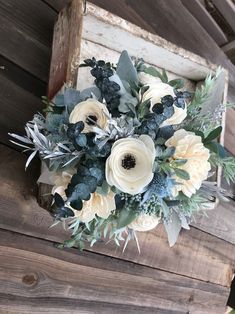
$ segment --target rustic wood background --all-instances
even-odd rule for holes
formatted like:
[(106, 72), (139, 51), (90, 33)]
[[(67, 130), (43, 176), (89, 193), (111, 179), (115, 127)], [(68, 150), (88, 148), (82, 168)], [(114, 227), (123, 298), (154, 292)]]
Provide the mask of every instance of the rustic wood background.
[[(142, 251), (139, 256), (135, 244), (130, 244), (124, 255), (112, 245), (99, 244), (91, 250), (79, 253), (74, 249), (61, 251), (53, 247), (53, 243), (63, 241), (66, 237), (66, 233), (61, 227), (49, 228), (52, 222), (50, 215), (38, 205), (35, 198), (37, 187), (35, 183), (39, 173), (39, 162), (35, 161), (25, 173), (24, 164), (27, 157), (9, 143), (8, 132), (22, 133), (24, 123), (31, 118), (34, 112), (43, 108), (39, 97), (46, 95), (51, 51), (53, 28), (58, 12), (69, 1), (65, 0), (0, 0), (0, 95), (1, 99), (0, 136), (1, 147), (0, 152), (0, 284), (0, 313), (167, 313), (171, 314), (181, 313), (223, 313), (229, 293), (231, 280), (235, 267), (235, 215), (234, 202), (222, 204), (207, 216), (199, 218), (196, 227), (192, 227), (190, 232), (183, 232), (176, 246), (169, 250), (165, 234), (161, 227), (147, 234), (140, 235), (140, 244)], [(235, 67), (220, 48), (218, 43), (199, 22), (185, 2), (178, 0), (92, 0), (92, 2), (140, 26), (229, 69), (230, 75), (229, 98), (235, 102)], [(234, 135), (235, 111), (231, 109), (227, 115), (225, 146), (231, 153), (235, 154)]]

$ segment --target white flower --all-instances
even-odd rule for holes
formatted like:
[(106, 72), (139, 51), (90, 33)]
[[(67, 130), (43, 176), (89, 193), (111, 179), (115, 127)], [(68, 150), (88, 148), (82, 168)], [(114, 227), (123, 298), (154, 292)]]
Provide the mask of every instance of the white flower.
[(146, 85), (154, 83), (160, 83), (162, 82), (161, 79), (153, 76), (144, 72), (138, 72), (138, 77), (141, 84)]
[(174, 186), (173, 194), (176, 196), (180, 190), (188, 197), (190, 197), (200, 188), (202, 181), (207, 179), (209, 170), (212, 168), (208, 160), (210, 156), (208, 148), (205, 148), (201, 140), (201, 137), (196, 135), (192, 132), (189, 132), (183, 129), (180, 129), (174, 133), (174, 134), (170, 139), (166, 141), (165, 145), (168, 147), (172, 146), (175, 147), (174, 159), (187, 159), (187, 162), (180, 168), (184, 170), (189, 173), (190, 179), (188, 180), (184, 180), (176, 176), (175, 179), (179, 184)]
[(147, 231), (152, 229), (156, 227), (160, 221), (160, 217), (158, 217), (155, 215), (150, 215), (146, 213), (141, 213), (137, 218), (128, 225), (129, 228), (134, 230), (137, 231)]
[[(161, 98), (167, 95), (172, 95), (170, 96), (175, 97), (175, 95), (173, 87), (165, 83), (159, 83), (158, 81), (156, 82), (145, 84), (150, 87), (148, 89), (143, 95), (143, 97), (142, 101), (150, 100), (151, 106), (150, 105), (150, 110), (152, 110), (153, 106), (156, 104), (161, 102)], [(186, 118), (187, 114), (187, 109), (186, 104), (184, 109), (173, 105), (174, 110), (174, 114), (171, 117), (167, 119), (162, 123), (161, 127), (169, 125), (175, 125), (179, 124)]]
[(115, 194), (110, 190), (110, 191), (107, 195), (103, 195), (96, 193), (91, 194), (91, 196), (90, 200), (86, 201), (83, 202), (83, 205), (82, 210), (79, 211), (72, 208), (71, 208), (73, 211), (75, 215), (80, 221), (85, 223), (89, 222), (94, 219), (96, 215), (104, 219), (108, 218), (112, 211), (116, 209), (115, 201), (114, 196), (115, 198)]
[(73, 169), (69, 169), (71, 170), (63, 171), (60, 173), (56, 173), (50, 178), (53, 183), (54, 183), (54, 187), (52, 189), (52, 194), (58, 193), (63, 199), (66, 199), (65, 189), (66, 190), (68, 185), (70, 182), (73, 175), (76, 171)]
[[(83, 132), (85, 133), (92, 132), (95, 124), (96, 123), (103, 129), (107, 128), (107, 124), (109, 113), (109, 112), (105, 105), (94, 99), (90, 98), (85, 101), (78, 103), (74, 108), (71, 113), (69, 117), (69, 122), (72, 123), (76, 123), (79, 121), (83, 121), (85, 125)], [(94, 122), (91, 121), (93, 120)]]
[(123, 192), (128, 193), (132, 195), (137, 194), (143, 191), (146, 186), (152, 181), (153, 177), (153, 172), (152, 170), (155, 157), (155, 149), (153, 140), (147, 135), (142, 135), (138, 138), (128, 138), (120, 139), (115, 142), (112, 147), (111, 153), (106, 162), (106, 178), (107, 182), (110, 186), (114, 186)]

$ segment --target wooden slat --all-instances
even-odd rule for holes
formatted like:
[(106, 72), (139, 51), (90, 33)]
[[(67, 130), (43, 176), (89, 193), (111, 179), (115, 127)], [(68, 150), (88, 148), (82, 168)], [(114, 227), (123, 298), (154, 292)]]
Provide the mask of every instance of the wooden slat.
[(181, 0), (183, 4), (189, 11), (198, 21), (201, 25), (207, 32), (215, 41), (219, 46), (223, 45), (227, 43), (227, 38), (219, 26), (205, 8), (199, 0)]
[(52, 55), (50, 69), (50, 73), (48, 89), (48, 97), (53, 98), (56, 93), (60, 90), (64, 83), (68, 85), (73, 87), (76, 85), (77, 71), (79, 64), (80, 49), (80, 45), (82, 30), (82, 25), (83, 5), (82, 1), (77, 0), (72, 2), (65, 8), (59, 13), (58, 19), (55, 25), (54, 32), (52, 50)]
[(224, 1), (218, 0), (212, 0), (212, 1), (217, 8), (224, 17), (229, 25), (230, 25), (234, 32), (235, 32), (235, 4), (230, 0), (222, 0)]
[(10, 0), (8, 1), (0, 1), (0, 35), (1, 39), (0, 52), (1, 55), (13, 62), (44, 81), (48, 80), (51, 46), (51, 42), (52, 38), (54, 21), (56, 17), (56, 12), (41, 1), (19, 0), (18, 1)]
[[(54, 248), (50, 242), (0, 230), (0, 260), (1, 264), (0, 277), (0, 303), (1, 309), (12, 310), (18, 306), (18, 311), (22, 309), (27, 313), (31, 310), (34, 314), (34, 309), (51, 311), (62, 310), (72, 310), (81, 313), (109, 313), (114, 311), (118, 313), (166, 313), (170, 314), (197, 313), (222, 313), (226, 303), (229, 289), (216, 285), (203, 282), (139, 265), (86, 252), (78, 254), (74, 249), (63, 251)], [(10, 262), (14, 255), (14, 264)], [(7, 273), (12, 274), (8, 279)]]
[[(96, 0), (95, 0), (88, 1), (110, 12), (118, 16), (120, 16), (124, 19), (146, 30), (151, 33), (156, 33), (155, 29), (148, 22), (146, 18), (141, 16), (136, 12), (134, 8), (129, 2), (130, 1), (116, 1)], [(145, 7), (144, 5), (143, 8)]]
[[(35, 79), (28, 74), (23, 71), (19, 68), (13, 65), (8, 62), (4, 62), (4, 69), (0, 70), (0, 96), (2, 105), (0, 119), (0, 141), (5, 144), (10, 145), (9, 139), (8, 132), (15, 133), (24, 133), (24, 125), (27, 121), (31, 120), (34, 114), (38, 111), (42, 109), (42, 103), (40, 99), (37, 94), (42, 93), (45, 95), (45, 85)], [(28, 87), (24, 86), (28, 83)], [(29, 91), (25, 90), (26, 87)]]
[(235, 109), (228, 109), (226, 115), (226, 121), (225, 138), (225, 142), (224, 144), (226, 148), (229, 152), (235, 156), (235, 127), (234, 129), (235, 123)]
[(232, 41), (223, 46), (222, 49), (225, 53), (227, 53), (232, 50), (235, 50), (235, 40), (232, 40)]
[(41, 0), (43, 1), (50, 5), (56, 12), (60, 12), (71, 0)]
[[(169, 1), (161, 0), (146, 0), (144, 3), (140, 0), (128, 0), (128, 5), (154, 29), (155, 33), (175, 44), (199, 55), (216, 64), (220, 64), (230, 71), (229, 92), (228, 97), (231, 101), (235, 96), (235, 67), (220, 49), (212, 38), (207, 33), (190, 12), (185, 8), (180, 0), (171, 0), (169, 6)], [(126, 3), (122, 0), (115, 0), (115, 3), (120, 3), (120, 10), (114, 12), (120, 16), (124, 17), (131, 22), (131, 16), (126, 15)], [(101, 1), (97, 0), (92, 0), (93, 3), (99, 5), (104, 9), (109, 8), (113, 12), (109, 0), (105, 0)], [(132, 21), (134, 23), (138, 25), (138, 22)]]
[[(195, 228), (191, 228), (191, 231), (182, 232), (177, 244), (173, 248), (169, 248), (165, 232), (162, 227), (161, 226), (149, 233), (139, 233), (139, 239), (141, 250), (141, 254), (138, 253), (136, 246), (134, 242), (130, 243), (127, 248), (125, 254), (113, 244), (105, 245), (105, 243), (97, 244), (92, 250), (121, 259), (130, 260), (137, 263), (195, 278), (201, 280), (226, 286), (230, 285), (235, 263), (235, 246)], [(14, 152), (7, 148), (2, 148), (0, 165), (1, 169), (1, 178), (0, 203), (1, 217), (0, 226), (1, 228), (31, 235), (36, 237), (48, 239), (59, 242), (63, 240), (70, 235), (64, 231), (60, 225), (53, 228), (49, 228), (53, 221), (49, 214), (44, 210), (38, 206), (32, 192), (36, 175), (33, 177), (35, 170), (30, 170), (25, 175), (24, 170), (24, 164), (25, 160), (24, 156)]]

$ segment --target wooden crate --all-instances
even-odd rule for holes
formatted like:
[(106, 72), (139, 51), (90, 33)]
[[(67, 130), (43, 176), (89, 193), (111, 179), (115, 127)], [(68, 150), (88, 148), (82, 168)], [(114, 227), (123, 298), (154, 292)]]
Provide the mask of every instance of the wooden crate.
[[(180, 77), (184, 79), (185, 85), (185, 89), (193, 92), (198, 85), (202, 84), (206, 76), (211, 73), (215, 73), (217, 66), (198, 56), (175, 45), (156, 35), (150, 33), (126, 21), (119, 17), (92, 4), (87, 3), (85, 8), (82, 0), (74, 0), (65, 8), (60, 13), (57, 22), (55, 23), (51, 64), (48, 91), (48, 97), (52, 99), (65, 83), (69, 86), (81, 90), (93, 85), (93, 78), (90, 74), (90, 68), (79, 68), (79, 64), (85, 59), (94, 57), (116, 63), (122, 50), (127, 50), (132, 57), (142, 57), (146, 63), (160, 69), (164, 68), (167, 72), (169, 78), (172, 79)], [(226, 79), (223, 100), (225, 103), (227, 97), (228, 77), (227, 71), (223, 69)], [(221, 177), (221, 169), (218, 169), (217, 174), (218, 185), (220, 185)], [(224, 140), (224, 129), (219, 141), (223, 144)], [(49, 190), (42, 186), (44, 195)], [(225, 125), (225, 113), (222, 119), (222, 124)], [(45, 200), (41, 199), (45, 203)]]

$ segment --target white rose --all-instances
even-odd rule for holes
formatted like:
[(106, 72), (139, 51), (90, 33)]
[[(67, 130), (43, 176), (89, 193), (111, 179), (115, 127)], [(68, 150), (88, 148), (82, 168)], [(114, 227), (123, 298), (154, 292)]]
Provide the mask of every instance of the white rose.
[(196, 135), (192, 132), (189, 132), (183, 129), (180, 129), (174, 133), (174, 134), (170, 139), (166, 141), (165, 145), (168, 147), (172, 146), (175, 147), (174, 159), (187, 159), (187, 162), (180, 168), (184, 170), (189, 173), (190, 179), (188, 180), (184, 180), (176, 176), (175, 181), (180, 184), (174, 186), (173, 194), (176, 196), (180, 190), (188, 197), (190, 197), (200, 188), (202, 181), (207, 179), (211, 166), (208, 160), (210, 156), (208, 148), (205, 148), (201, 140), (201, 137)]
[(92, 132), (94, 127), (95, 123), (90, 120), (92, 120), (96, 122), (103, 130), (107, 127), (107, 123), (109, 114), (109, 112), (106, 106), (98, 101), (94, 99), (90, 98), (85, 101), (78, 103), (74, 108), (71, 113), (69, 117), (69, 122), (74, 124), (78, 122), (79, 121), (83, 121), (85, 125), (83, 132), (85, 133)]
[[(147, 91), (143, 94), (143, 101), (150, 100), (151, 106), (150, 105), (150, 110), (152, 110), (153, 106), (156, 104), (161, 102), (161, 98), (167, 95), (172, 95), (170, 96), (175, 97), (175, 95), (173, 87), (168, 84), (164, 83), (155, 82), (153, 83), (149, 83), (147, 84), (149, 87)], [(175, 125), (179, 124), (186, 118), (187, 114), (187, 109), (186, 104), (184, 109), (173, 105), (174, 110), (174, 114), (169, 118), (164, 121), (161, 125), (161, 127), (171, 125)]]
[(115, 198), (115, 194), (110, 190), (110, 191), (107, 195), (103, 195), (96, 193), (91, 194), (91, 196), (90, 200), (86, 201), (83, 202), (83, 205), (82, 210), (79, 211), (72, 208), (71, 208), (73, 211), (75, 215), (80, 221), (85, 223), (90, 221), (94, 219), (96, 215), (104, 219), (108, 218), (112, 211), (116, 209), (115, 201), (114, 196)]
[(160, 217), (158, 217), (154, 215), (150, 215), (146, 213), (141, 213), (137, 218), (128, 225), (129, 228), (134, 230), (137, 231), (148, 231), (154, 228), (158, 225), (160, 221)]
[(75, 170), (73, 169), (69, 169), (71, 170), (63, 171), (61, 173), (57, 173), (55, 174), (51, 177), (51, 181), (54, 183), (54, 187), (52, 189), (52, 194), (58, 193), (64, 199), (66, 199), (65, 189), (66, 190), (68, 185), (70, 182), (73, 175), (74, 173), (75, 175)]
[(133, 195), (137, 194), (143, 191), (146, 186), (152, 181), (153, 177), (153, 172), (152, 170), (155, 157), (155, 149), (153, 140), (147, 135), (142, 135), (138, 138), (126, 138), (118, 140), (113, 144), (110, 156), (108, 158), (106, 161), (106, 177), (107, 183), (111, 186), (115, 186), (120, 190), (126, 193)]

